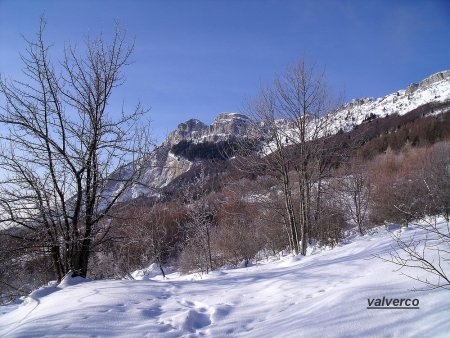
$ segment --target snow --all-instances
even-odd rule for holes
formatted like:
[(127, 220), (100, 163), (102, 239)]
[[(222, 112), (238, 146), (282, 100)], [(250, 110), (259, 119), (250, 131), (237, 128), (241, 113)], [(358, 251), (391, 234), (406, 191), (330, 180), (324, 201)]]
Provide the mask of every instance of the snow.
[[(148, 268), (142, 269), (134, 271), (131, 275), (133, 279), (138, 280), (149, 280), (162, 274), (158, 263), (152, 263)], [(164, 272), (167, 274), (171, 272), (172, 270), (165, 267), (164, 268)]]
[[(393, 114), (403, 115), (427, 103), (435, 102), (442, 103), (450, 101), (450, 71), (445, 71), (431, 75), (420, 83), (415, 90), (411, 92), (403, 89), (380, 98), (375, 99), (371, 98), (357, 99), (349, 102), (336, 112), (332, 114), (332, 125), (328, 132), (332, 133), (336, 133), (341, 129), (344, 131), (349, 131), (355, 126), (361, 124), (369, 114), (373, 114), (378, 117), (383, 117)], [(442, 79), (436, 75), (442, 74)], [(436, 115), (440, 111), (435, 111)]]
[[(331, 250), (310, 250), (311, 254), (305, 257), (285, 256), (278, 260), (273, 259), (247, 268), (217, 270), (206, 276), (171, 273), (165, 281), (156, 272), (155, 266), (150, 267), (147, 276), (141, 280), (108, 280), (88, 281), (66, 279), (58, 286), (50, 285), (38, 290), (21, 303), (0, 308), (0, 337), (72, 337), (76, 336), (119, 337), (263, 337), (363, 337), (377, 336), (392, 337), (420, 336), (447, 337), (450, 330), (450, 305), (448, 301), (448, 290), (438, 289), (419, 292), (411, 290), (424, 285), (406, 277), (392, 265), (373, 256), (387, 254), (394, 244), (390, 231), (380, 227), (368, 235), (347, 237), (343, 244)], [(420, 300), (420, 310), (381, 309), (377, 310), (367, 309), (369, 298), (384, 298), (416, 298)], [(405, 235), (424, 236), (423, 230), (393, 228), (394, 233)], [(423, 273), (415, 269), (413, 273)]]

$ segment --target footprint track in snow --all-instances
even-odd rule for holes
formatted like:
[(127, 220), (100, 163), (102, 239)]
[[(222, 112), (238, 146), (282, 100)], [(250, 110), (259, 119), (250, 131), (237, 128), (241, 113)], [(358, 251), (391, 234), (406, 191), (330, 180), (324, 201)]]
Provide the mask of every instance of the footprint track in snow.
[(202, 334), (201, 330), (206, 328), (214, 323), (223, 319), (229, 315), (233, 308), (230, 304), (219, 304), (212, 306), (199, 302), (184, 299), (178, 302), (179, 304), (188, 310), (179, 316), (173, 317), (170, 321), (174, 322), (176, 326), (180, 327), (185, 330), (197, 334)]
[(142, 317), (147, 319), (159, 317), (162, 313), (163, 312), (161, 308), (161, 306), (153, 306), (155, 307), (145, 308), (138, 308), (139, 312)]

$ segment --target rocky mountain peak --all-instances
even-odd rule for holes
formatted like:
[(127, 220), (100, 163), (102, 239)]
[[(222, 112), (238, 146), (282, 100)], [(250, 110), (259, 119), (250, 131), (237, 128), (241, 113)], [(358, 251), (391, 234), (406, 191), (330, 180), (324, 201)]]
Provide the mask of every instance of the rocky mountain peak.
[(214, 120), (213, 124), (222, 123), (227, 123), (240, 120), (243, 121), (247, 121), (250, 119), (245, 115), (233, 112), (223, 112), (219, 114), (218, 114), (216, 118)]
[(208, 126), (202, 122), (196, 119), (191, 119), (179, 124), (176, 129), (170, 132), (164, 143), (171, 146), (178, 143), (183, 140), (191, 140), (200, 139), (205, 133), (208, 129)]
[(212, 141), (222, 140), (231, 136), (239, 137), (245, 135), (247, 131), (250, 124), (250, 119), (246, 116), (241, 114), (235, 113), (220, 113), (214, 120), (212, 124), (209, 128), (209, 133), (212, 137)]
[(178, 125), (176, 129), (169, 134), (164, 143), (165, 144), (171, 146), (183, 141), (190, 141), (195, 143), (206, 142), (216, 142), (226, 140), (232, 136), (237, 137), (244, 135), (247, 131), (250, 121), (248, 117), (241, 114), (229, 112), (225, 112), (219, 114), (209, 126), (196, 119), (191, 119)]

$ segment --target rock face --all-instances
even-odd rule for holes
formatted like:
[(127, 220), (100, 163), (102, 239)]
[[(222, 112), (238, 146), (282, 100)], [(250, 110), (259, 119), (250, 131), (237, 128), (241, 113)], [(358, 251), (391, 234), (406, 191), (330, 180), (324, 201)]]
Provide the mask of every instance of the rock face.
[(438, 82), (447, 80), (448, 82), (450, 79), (450, 71), (448, 70), (446, 71), (439, 72), (435, 74), (434, 74), (427, 78), (423, 80), (419, 83), (419, 87), (421, 88), (425, 88), (429, 86)]
[(211, 141), (215, 142), (228, 139), (230, 135), (241, 137), (246, 135), (250, 125), (250, 121), (248, 117), (244, 115), (235, 113), (221, 113), (214, 119), (213, 124), (209, 127), (208, 136), (207, 138)]
[(170, 145), (174, 145), (178, 143), (183, 140), (198, 140), (202, 138), (206, 134), (208, 130), (208, 126), (202, 122), (196, 119), (191, 119), (187, 121), (179, 124), (176, 129), (169, 134), (164, 143)]
[(438, 82), (444, 81), (446, 80), (450, 80), (450, 71), (443, 71), (432, 75), (425, 79), (420, 82), (419, 84), (415, 83), (410, 84), (406, 90), (406, 94), (410, 95), (410, 94), (414, 93), (417, 89), (425, 89), (430, 86)]
[(241, 137), (241, 136), (245, 135), (250, 125), (250, 121), (248, 117), (244, 115), (236, 113), (220, 113), (214, 120), (212, 124), (209, 126), (198, 120), (192, 119), (178, 125), (176, 129), (169, 134), (163, 144), (172, 146), (182, 141), (190, 141), (194, 143), (226, 141), (231, 136)]
[(408, 95), (413, 93), (419, 88), (419, 84), (415, 83), (413, 83), (409, 85), (406, 91), (406, 95), (407, 93)]
[[(191, 119), (178, 125), (176, 129), (169, 134), (165, 141), (152, 152), (146, 162), (146, 168), (142, 179), (142, 183), (133, 187), (123, 196), (122, 200), (138, 197), (142, 195), (158, 195), (159, 189), (167, 185), (177, 177), (191, 169), (196, 163), (181, 156), (177, 156), (171, 152), (172, 147), (182, 141), (186, 141), (196, 144), (207, 142), (215, 142), (226, 141), (233, 137), (242, 137), (249, 133), (251, 124), (250, 118), (237, 113), (221, 113), (216, 117), (211, 125), (207, 125), (196, 119)], [(327, 118), (331, 123), (327, 134), (334, 134), (341, 130), (349, 131), (369, 118), (384, 117), (391, 114), (403, 115), (427, 103), (441, 103), (450, 102), (450, 71), (442, 71), (425, 79), (418, 84), (412, 84), (405, 90), (401, 90), (377, 99), (373, 98), (355, 99), (342, 106), (336, 111), (331, 113)], [(283, 121), (279, 121), (280, 127), (288, 130), (291, 126)], [(128, 170), (124, 167), (122, 175), (126, 176)]]

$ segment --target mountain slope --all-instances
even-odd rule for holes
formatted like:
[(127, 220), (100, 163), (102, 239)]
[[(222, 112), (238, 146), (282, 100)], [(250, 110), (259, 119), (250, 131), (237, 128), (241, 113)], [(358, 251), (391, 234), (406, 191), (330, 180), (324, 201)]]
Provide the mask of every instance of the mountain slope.
[[(38, 290), (21, 304), (2, 308), (0, 318), (0, 337), (27, 337), (46, 336), (71, 337), (76, 336), (125, 337), (196, 337), (200, 336), (217, 337), (313, 337), (319, 334), (324, 337), (352, 337), (385, 336), (394, 337), (417, 336), (446, 337), (450, 329), (450, 306), (448, 302), (448, 290), (438, 290), (415, 292), (409, 289), (424, 286), (404, 276), (391, 265), (373, 256), (380, 255), (385, 257), (393, 244), (390, 234), (384, 229), (379, 228), (371, 235), (348, 237), (346, 243), (332, 250), (319, 252), (303, 257), (285, 256), (280, 260), (241, 269), (216, 271), (202, 279), (197, 275), (180, 276), (175, 273), (169, 275), (167, 281), (157, 277), (145, 280), (112, 280), (94, 281), (77, 284), (78, 280), (65, 280), (59, 288), (49, 287)], [(418, 299), (420, 309), (367, 309), (369, 298), (393, 298)], [(425, 235), (421, 230), (397, 229), (405, 239), (414, 234), (417, 239)], [(408, 271), (414, 275), (424, 276), (422, 271)]]
[[(403, 89), (380, 98), (366, 98), (353, 100), (343, 106), (336, 111), (331, 119), (333, 126), (331, 132), (336, 133), (341, 129), (344, 131), (348, 131), (366, 120), (376, 117), (383, 117), (394, 114), (403, 115), (426, 104), (435, 103), (442, 103), (450, 101), (450, 71), (447, 70), (434, 74), (423, 80), (418, 84), (414, 83), (409, 85), (407, 89)], [(438, 110), (433, 113), (441, 113)]]
[[(213, 143), (227, 141), (233, 137), (240, 137), (245, 135), (250, 124), (250, 120), (246, 116), (235, 113), (220, 113), (214, 120), (212, 124), (208, 126), (196, 119), (191, 119), (178, 125), (176, 129), (169, 133), (167, 137), (162, 144), (155, 148), (146, 160), (144, 172), (139, 184), (135, 185), (123, 195), (122, 200), (126, 200), (139, 197), (143, 195), (149, 195), (158, 196), (161, 188), (165, 187), (173, 180), (190, 169), (195, 165), (195, 161), (176, 155), (172, 149), (182, 142), (186, 142), (194, 144)], [(126, 167), (122, 173), (117, 173), (117, 175), (126, 175)], [(114, 184), (110, 189), (114, 191), (117, 187)]]
[[(159, 196), (162, 188), (166, 187), (178, 177), (192, 169), (203, 160), (177, 154), (174, 150), (179, 145), (203, 145), (209, 146), (235, 138), (245, 137), (251, 125), (251, 120), (244, 115), (236, 113), (220, 113), (209, 126), (196, 119), (191, 119), (178, 125), (176, 129), (168, 134), (167, 138), (150, 155), (146, 162), (144, 173), (140, 183), (135, 185), (123, 195), (122, 200), (127, 200), (141, 196)], [(353, 100), (330, 113), (327, 118), (331, 125), (327, 129), (328, 136), (340, 132), (347, 132), (367, 121), (388, 116), (405, 115), (413, 111), (423, 108), (424, 114), (439, 114), (450, 107), (450, 71), (442, 71), (425, 79), (418, 84), (410, 84), (407, 89), (401, 90), (377, 99), (367, 98)], [(280, 120), (280, 125), (284, 127), (289, 134), (289, 124)], [(126, 167), (123, 172), (116, 175), (126, 175)], [(111, 185), (112, 190), (117, 189), (116, 185)]]

